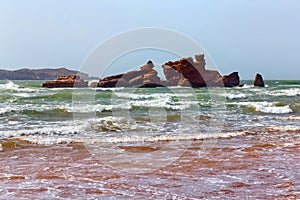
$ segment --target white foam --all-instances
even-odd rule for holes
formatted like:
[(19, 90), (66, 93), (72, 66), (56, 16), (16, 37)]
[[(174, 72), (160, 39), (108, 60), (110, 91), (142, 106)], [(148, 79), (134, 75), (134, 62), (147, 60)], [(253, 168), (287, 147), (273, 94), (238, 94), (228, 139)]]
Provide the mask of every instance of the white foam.
[(227, 138), (236, 137), (247, 134), (246, 132), (223, 132), (212, 134), (205, 133), (195, 134), (177, 134), (175, 135), (166, 133), (164, 134), (152, 132), (151, 135), (146, 133), (144, 134), (136, 134), (117, 136), (109, 136), (109, 137), (98, 135), (87, 135), (87, 134), (80, 136), (75, 136), (71, 137), (65, 136), (43, 135), (29, 135), (19, 137), (23, 140), (26, 140), (38, 144), (49, 145), (53, 144), (78, 142), (88, 144), (112, 143), (143, 142), (147, 142), (170, 141), (186, 141), (201, 140), (210, 139)]
[(300, 126), (294, 125), (288, 125), (286, 126), (272, 126), (265, 128), (268, 130), (279, 132), (299, 132), (300, 130)]
[(189, 108), (193, 106), (197, 106), (199, 102), (195, 101), (178, 101), (174, 102), (171, 98), (162, 98), (160, 99), (154, 99), (141, 101), (141, 100), (134, 101), (130, 101), (130, 105), (133, 106), (138, 106), (151, 107), (162, 108), (178, 110), (183, 110)]
[(71, 142), (76, 136), (76, 134), (86, 132), (87, 128), (87, 127), (86, 123), (76, 124), (72, 121), (72, 122), (68, 121), (58, 124), (52, 123), (48, 122), (48, 123), (41, 126), (42, 125), (31, 125), (30, 130), (29, 127), (24, 128), (22, 124), (22, 128), (18, 128), (17, 130), (12, 130), (14, 129), (4, 131), (0, 131), (0, 135), (2, 138), (15, 137), (24, 139), (34, 143), (41, 144), (52, 144), (64, 142)]
[(2, 107), (2, 106), (1, 104), (0, 110), (0, 114), (6, 113), (11, 111), (11, 108), (6, 106)]
[[(71, 113), (92, 113), (105, 111), (122, 110), (127, 110), (132, 109), (132, 106), (161, 108), (179, 110), (184, 110), (190, 108), (198, 107), (198, 101), (179, 101), (175, 102), (169, 98), (164, 98), (162, 99), (136, 100), (132, 100), (117, 102), (113, 102), (113, 104), (106, 104), (108, 105), (100, 104), (95, 104), (91, 103), (91, 104), (85, 103), (87, 104), (73, 102), (73, 104), (69, 103), (52, 104), (25, 104), (21, 105), (17, 104), (0, 103), (0, 114), (9, 112), (13, 110), (19, 112), (25, 110), (30, 110), (40, 112), (45, 112), (56, 109), (61, 109)], [(24, 96), (26, 95), (21, 95)]]
[(178, 97), (190, 97), (194, 96), (193, 94), (189, 93), (178, 93), (173, 94), (169, 93), (158, 94), (160, 93), (152, 94), (146, 94), (128, 93), (122, 93), (118, 92), (119, 93), (113, 93), (118, 97), (123, 97), (134, 100), (145, 99), (159, 99), (163, 98)]
[(289, 105), (283, 106), (275, 106), (275, 103), (265, 102), (239, 102), (235, 103), (227, 103), (230, 104), (241, 105), (249, 107), (254, 107), (256, 110), (257, 111), (265, 113), (281, 114), (284, 113), (291, 113), (293, 112)]
[(97, 112), (101, 112), (105, 110), (110, 111), (117, 109), (123, 109), (121, 110), (127, 109), (125, 110), (131, 109), (131, 106), (128, 101), (127, 103), (121, 104), (111, 105), (95, 104), (97, 105), (90, 104), (92, 105), (86, 104), (85, 105), (79, 104), (74, 104), (71, 106), (64, 106), (60, 107), (68, 110), (68, 112), (81, 113), (88, 113)]
[(23, 92), (34, 92), (37, 90), (35, 89), (27, 88), (23, 88), (9, 80), (8, 82), (4, 84), (0, 84), (0, 90), (11, 90)]
[(282, 119), (289, 120), (295, 120), (300, 121), (300, 116), (289, 116), (291, 117), (284, 118)]
[[(232, 99), (230, 100), (238, 99), (242, 99), (247, 97), (247, 95), (242, 93), (238, 94), (228, 93), (224, 95), (227, 99)], [(249, 94), (248, 96), (250, 96)]]
[(16, 96), (21, 97), (32, 97), (33, 95), (29, 93), (15, 93), (12, 95)]
[[(110, 117), (95, 118), (71, 121), (57, 122), (38, 123), (31, 125), (17, 124), (9, 130), (4, 131), (0, 131), (1, 137), (15, 137), (32, 142), (32, 143), (49, 145), (53, 144), (62, 143), (80, 142), (89, 143), (113, 143), (127, 142), (162, 141), (198, 140), (212, 138), (220, 138), (233, 137), (245, 134), (244, 132), (232, 132), (216, 133), (212, 134), (207, 132), (205, 128), (198, 131), (197, 126), (191, 128), (192, 124), (189, 123), (178, 127), (172, 125), (172, 131), (169, 131), (169, 126), (164, 121), (151, 123), (152, 122), (140, 122), (122, 117), (118, 117), (108, 116)], [(108, 129), (102, 132), (101, 127)]]
[(254, 88), (254, 86), (253, 85), (249, 85), (245, 84), (241, 87), (239, 87), (245, 89)]
[(35, 104), (24, 104), (22, 105), (16, 104), (0, 103), (0, 114), (9, 112), (13, 111), (20, 112), (26, 110), (30, 110), (40, 112), (44, 112), (49, 111), (55, 109), (64, 109), (69, 110), (70, 107), (71, 109), (71, 105), (66, 104), (64, 105), (53, 105), (41, 104), (43, 105)]
[(138, 135), (119, 137), (114, 137), (106, 138), (96, 137), (92, 140), (88, 140), (83, 142), (90, 143), (112, 143), (133, 142), (146, 142), (167, 141), (182, 141), (195, 140), (199, 140), (217, 138), (227, 138), (240, 136), (246, 134), (246, 132), (220, 132), (222, 133), (208, 134), (210, 133), (190, 134), (177, 134), (175, 135), (166, 133), (164, 134), (150, 135), (144, 134), (146, 135)]
[(13, 110), (19, 112), (25, 110), (31, 110), (39, 112), (46, 112), (52, 110), (58, 109), (65, 110), (68, 112), (73, 113), (84, 113), (103, 112), (101, 111), (106, 110), (110, 111), (116, 109), (131, 109), (131, 105), (129, 104), (106, 105), (96, 104), (98, 105), (92, 105), (94, 104), (88, 105), (89, 104), (81, 105), (77, 104), (73, 105), (69, 104), (61, 104), (53, 105), (41, 104), (43, 105), (35, 104), (26, 104), (22, 105), (8, 104), (4, 103), (6, 104), (0, 104), (0, 114), (12, 111)]
[[(192, 101), (197, 99), (195, 95), (191, 93), (181, 93), (175, 94), (171, 93), (167, 93), (145, 94), (128, 93), (120, 92), (116, 92), (118, 93), (113, 93), (118, 97), (114, 99), (111, 100), (113, 101), (117, 101), (119, 96), (120, 97), (127, 98), (122, 102), (129, 103), (131, 107), (132, 106), (154, 107), (171, 109), (180, 110), (188, 108), (194, 105), (194, 106), (198, 104), (198, 101)], [(178, 97), (176, 101), (173, 100), (174, 96), (175, 98)], [(127, 105), (126, 104), (125, 108), (129, 106)]]
[(289, 89), (283, 89), (274, 91), (270, 91), (266, 92), (268, 95), (275, 96), (300, 96), (300, 88), (291, 88)]
[(9, 80), (8, 82), (4, 84), (0, 84), (0, 89), (3, 90), (16, 90), (20, 87), (19, 86), (15, 84), (11, 81)]
[(104, 88), (99, 87), (95, 88), (96, 90), (103, 91), (113, 91), (124, 90), (124, 87), (120, 87), (108, 88)]
[(269, 105), (270, 106), (261, 105), (259, 104), (255, 106), (256, 108), (256, 110), (266, 113), (272, 113), (276, 114), (285, 113), (291, 113), (293, 112), (289, 106), (288, 105), (284, 106), (277, 107)]

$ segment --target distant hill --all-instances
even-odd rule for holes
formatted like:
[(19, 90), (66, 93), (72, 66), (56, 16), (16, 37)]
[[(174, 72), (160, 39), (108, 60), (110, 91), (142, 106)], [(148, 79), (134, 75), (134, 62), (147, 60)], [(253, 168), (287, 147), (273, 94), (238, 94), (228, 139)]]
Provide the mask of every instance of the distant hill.
[(89, 75), (85, 73), (83, 73), (73, 70), (69, 70), (65, 68), (49, 69), (28, 69), (24, 68), (26, 69), (14, 70), (1, 70), (0, 68), (0, 80), (49, 80), (53, 80), (57, 78), (57, 76), (69, 76), (78, 74), (81, 78), (87, 80), (96, 77), (89, 77)]

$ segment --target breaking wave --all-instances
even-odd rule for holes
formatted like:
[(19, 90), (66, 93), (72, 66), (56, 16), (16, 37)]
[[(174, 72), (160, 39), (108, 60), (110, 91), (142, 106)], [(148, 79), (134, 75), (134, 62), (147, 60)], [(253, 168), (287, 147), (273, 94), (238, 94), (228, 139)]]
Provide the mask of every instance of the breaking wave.
[(236, 103), (228, 103), (228, 105), (236, 105), (250, 108), (254, 108), (255, 111), (265, 113), (275, 114), (292, 113), (293, 111), (290, 107), (289, 105), (284, 105), (268, 102), (238, 102)]

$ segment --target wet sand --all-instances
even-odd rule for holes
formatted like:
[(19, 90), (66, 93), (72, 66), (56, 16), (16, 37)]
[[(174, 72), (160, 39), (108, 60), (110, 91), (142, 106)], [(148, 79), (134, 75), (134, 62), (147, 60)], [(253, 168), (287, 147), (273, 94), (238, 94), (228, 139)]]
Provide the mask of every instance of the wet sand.
[[(138, 174), (121, 172), (113, 169), (91, 155), (83, 144), (63, 144), (46, 146), (31, 144), (23, 141), (11, 139), (1, 141), (2, 147), (0, 154), (0, 199), (134, 199), (250, 199), (300, 199), (300, 149), (299, 136), (295, 133), (293, 137), (291, 133), (267, 133), (260, 135), (247, 135), (236, 137), (219, 139), (216, 145), (210, 149), (208, 155), (200, 158), (198, 152), (202, 147), (202, 141), (194, 141), (181, 157), (170, 165), (155, 171)], [(139, 154), (154, 151), (164, 146), (164, 143), (157, 142), (149, 144), (118, 144), (121, 149)]]

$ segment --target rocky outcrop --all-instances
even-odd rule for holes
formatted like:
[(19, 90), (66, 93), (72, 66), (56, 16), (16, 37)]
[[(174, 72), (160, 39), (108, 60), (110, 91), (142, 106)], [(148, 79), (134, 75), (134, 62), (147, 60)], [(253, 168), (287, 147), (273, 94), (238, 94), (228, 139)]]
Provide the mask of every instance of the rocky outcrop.
[(149, 87), (172, 86), (177, 86), (196, 87), (194, 88), (203, 87), (230, 87), (239, 86), (240, 80), (238, 72), (234, 72), (226, 76), (222, 76), (218, 71), (214, 70), (207, 70), (205, 67), (206, 63), (204, 58), (204, 54), (200, 54), (195, 56), (195, 60), (191, 57), (187, 58), (183, 58), (179, 60), (174, 62), (170, 61), (166, 63), (162, 66), (166, 79), (162, 81), (158, 76), (157, 71), (153, 69), (154, 66), (151, 60), (147, 63), (138, 70), (131, 71), (126, 73), (116, 75), (103, 78), (98, 83), (94, 83), (90, 86), (97, 87)]
[(265, 87), (264, 81), (262, 75), (258, 73), (257, 73), (254, 80), (254, 86), (259, 87)]
[(217, 84), (223, 84), (224, 87), (232, 87), (239, 86), (240, 84), (240, 79), (238, 73), (239, 72), (234, 72), (230, 74), (222, 77), (220, 82), (220, 80), (218, 81), (219, 83)]
[(147, 64), (144, 65), (138, 70), (131, 71), (126, 73), (113, 76), (106, 77), (102, 79), (98, 82), (97, 87), (156, 87), (161, 86), (161, 81), (157, 74), (158, 74), (156, 70), (152, 69), (154, 68), (152, 61), (148, 61)]
[(54, 81), (47, 81), (42, 84), (42, 87), (51, 88), (57, 88), (74, 87), (88, 87), (88, 82), (83, 80), (84, 79), (80, 79), (80, 77), (76, 75), (72, 76), (58, 76), (56, 80)]
[(224, 86), (229, 87), (239, 86), (240, 81), (237, 71), (227, 76), (222, 76), (218, 71), (214, 70), (209, 70), (205, 69), (206, 61), (205, 63), (204, 54), (200, 54), (195, 56), (195, 62), (192, 57), (187, 58), (183, 58), (177, 61), (173, 62), (169, 61), (163, 65), (163, 69), (166, 79), (166, 86), (179, 86), (202, 87), (220, 87)]
[[(205, 70), (205, 60), (199, 57), (197, 57), (197, 61), (195, 63), (193, 60), (194, 59), (190, 57), (188, 58), (183, 58), (179, 60), (174, 62), (170, 61), (166, 63), (162, 66), (167, 82), (165, 83), (169, 86), (182, 86), (201, 87), (205, 87), (206, 83), (202, 75), (201, 75)], [(198, 62), (199, 59), (200, 62)]]

